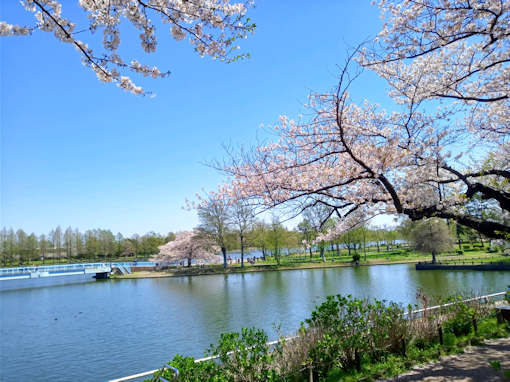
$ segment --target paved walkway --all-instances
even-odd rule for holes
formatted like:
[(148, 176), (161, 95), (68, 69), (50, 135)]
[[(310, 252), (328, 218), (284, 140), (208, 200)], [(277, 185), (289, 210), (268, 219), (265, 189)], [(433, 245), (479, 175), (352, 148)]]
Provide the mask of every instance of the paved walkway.
[[(442, 382), (450, 381), (463, 382), (483, 382), (510, 381), (510, 378), (505, 379), (503, 372), (508, 370), (510, 374), (510, 338), (493, 340), (487, 340), (485, 346), (470, 347), (466, 348), (464, 354), (441, 357), (440, 361), (413, 368), (410, 372), (405, 373), (397, 378), (386, 380), (402, 382), (407, 381)], [(497, 371), (489, 362), (499, 362), (501, 368)]]

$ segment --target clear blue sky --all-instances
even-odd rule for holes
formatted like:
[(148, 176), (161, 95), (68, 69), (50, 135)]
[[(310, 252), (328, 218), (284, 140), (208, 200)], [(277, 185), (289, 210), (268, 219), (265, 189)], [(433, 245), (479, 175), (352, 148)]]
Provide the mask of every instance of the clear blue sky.
[[(45, 233), (57, 225), (77, 227), (82, 230), (93, 228), (106, 228), (123, 234), (176, 231), (193, 228), (198, 222), (195, 212), (182, 210), (185, 200), (202, 189), (214, 189), (221, 180), (221, 174), (201, 163), (223, 157), (222, 143), (251, 145), (264, 134), (258, 125), (275, 123), (282, 113), (296, 118), (310, 91), (329, 91), (335, 86), (339, 66), (344, 62), (347, 49), (375, 35), (381, 26), (378, 9), (365, 1), (280, 1), (258, 0), (256, 9), (250, 10), (249, 16), (258, 25), (255, 34), (241, 42), (242, 51), (251, 53), (251, 59), (229, 65), (196, 55), (188, 43), (174, 41), (166, 29), (159, 32), (159, 46), (155, 55), (142, 53), (134, 33), (120, 41), (124, 56), (171, 70), (173, 75), (166, 79), (144, 81), (137, 77), (133, 79), (158, 95), (154, 99), (131, 95), (110, 84), (101, 84), (89, 69), (80, 65), (81, 56), (69, 45), (59, 42), (48, 33), (38, 32), (29, 37), (0, 38), (1, 82), (1, 192), (2, 226), (21, 228), (28, 232)], [(33, 24), (31, 16), (17, 1), (1, 1), (1, 21)], [(384, 93), (384, 84), (370, 74), (361, 79), (356, 90), (360, 96), (378, 100)], [(80, 20), (83, 12), (70, 1), (64, 1), (63, 14)]]

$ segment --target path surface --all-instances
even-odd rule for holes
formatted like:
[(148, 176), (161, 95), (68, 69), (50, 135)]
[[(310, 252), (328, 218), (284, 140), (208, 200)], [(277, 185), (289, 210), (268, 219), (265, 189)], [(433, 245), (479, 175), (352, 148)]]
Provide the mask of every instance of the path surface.
[[(505, 381), (503, 370), (510, 370), (510, 338), (493, 340), (487, 340), (485, 346), (470, 347), (466, 348), (464, 354), (442, 357), (440, 361), (413, 368), (412, 371), (406, 373), (396, 378), (384, 381), (396, 381), (400, 382), (409, 381), (418, 381), (435, 382), (458, 381), (467, 382), (478, 381), (482, 382)], [(491, 366), (490, 362), (499, 362), (501, 368), (498, 370)], [(510, 377), (505, 380), (510, 382)]]

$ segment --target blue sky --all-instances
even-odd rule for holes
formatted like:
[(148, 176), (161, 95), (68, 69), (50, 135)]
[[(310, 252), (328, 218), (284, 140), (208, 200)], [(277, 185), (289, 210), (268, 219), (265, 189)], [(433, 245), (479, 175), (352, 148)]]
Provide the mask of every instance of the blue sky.
[[(251, 53), (251, 59), (231, 64), (226, 64), (197, 56), (188, 43), (174, 41), (166, 29), (159, 32), (159, 45), (156, 53), (149, 55), (142, 52), (136, 34), (129, 31), (121, 40), (121, 52), (124, 56), (171, 70), (171, 76), (165, 79), (151, 80), (133, 79), (155, 93), (156, 98), (134, 96), (110, 84), (101, 84), (89, 69), (80, 64), (81, 56), (71, 47), (40, 31), (29, 37), (0, 38), (1, 185), (2, 226), (21, 228), (29, 232), (45, 233), (57, 225), (78, 227), (82, 230), (101, 227), (125, 234), (176, 231), (192, 228), (199, 223), (195, 212), (183, 210), (184, 201), (202, 189), (214, 189), (221, 180), (221, 174), (202, 164), (224, 156), (223, 143), (255, 145), (257, 137), (265, 137), (260, 124), (274, 124), (282, 114), (295, 118), (302, 110), (310, 91), (328, 91), (335, 86), (339, 66), (344, 62), (347, 49), (375, 35), (381, 26), (378, 9), (365, 1), (279, 1), (259, 0), (248, 15), (257, 25), (256, 33), (240, 43), (242, 51)], [(10, 23), (33, 24), (31, 16), (15, 1), (2, 1), (0, 19)], [(385, 94), (384, 83), (368, 73), (359, 81), (355, 91), (360, 96), (378, 100)], [(69, 18), (83, 20), (83, 12), (71, 2), (65, 1), (63, 11)]]

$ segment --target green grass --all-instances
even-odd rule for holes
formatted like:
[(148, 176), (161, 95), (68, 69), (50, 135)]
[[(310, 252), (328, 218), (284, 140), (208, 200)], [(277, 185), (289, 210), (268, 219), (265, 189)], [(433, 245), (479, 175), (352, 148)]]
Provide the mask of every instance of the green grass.
[[(358, 251), (361, 257), (359, 264), (406, 262), (431, 261), (432, 257), (429, 255), (418, 253), (405, 248), (399, 248), (388, 251), (377, 252), (374, 248), (368, 248), (366, 255), (362, 251)], [(282, 267), (292, 266), (303, 263), (313, 264), (351, 264), (353, 251), (349, 257), (347, 250), (342, 250), (339, 257), (336, 251), (325, 251), (326, 262), (323, 263), (319, 254), (315, 252), (311, 259), (309, 254), (294, 254), (281, 257), (280, 262)], [(482, 249), (465, 253), (460, 255), (456, 253), (444, 253), (437, 256), (438, 261), (450, 263), (457, 261), (474, 261), (478, 262), (503, 261), (510, 261), (510, 257), (505, 257), (497, 253), (490, 253)], [(266, 261), (257, 261), (257, 264), (278, 264), (274, 257), (268, 257)]]

